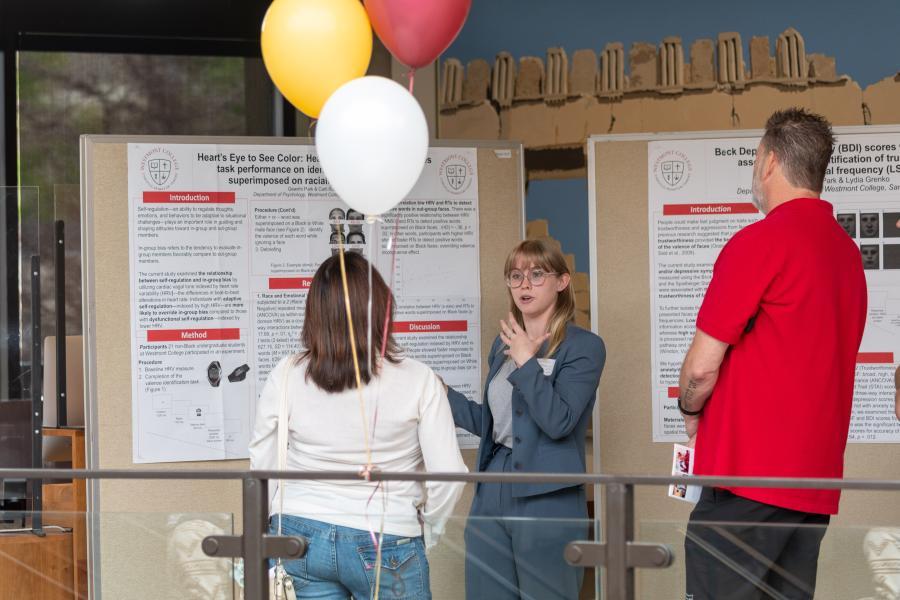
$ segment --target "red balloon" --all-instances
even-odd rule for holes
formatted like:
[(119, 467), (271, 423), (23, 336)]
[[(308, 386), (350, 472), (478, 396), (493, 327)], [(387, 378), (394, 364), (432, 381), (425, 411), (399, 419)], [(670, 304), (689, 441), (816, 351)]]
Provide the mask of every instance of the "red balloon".
[(449, 46), (459, 33), (467, 17), (471, 4), (471, 0), (365, 0), (364, 4), (373, 27), (380, 39), (399, 61), (413, 68), (420, 68), (428, 65), (438, 58)]

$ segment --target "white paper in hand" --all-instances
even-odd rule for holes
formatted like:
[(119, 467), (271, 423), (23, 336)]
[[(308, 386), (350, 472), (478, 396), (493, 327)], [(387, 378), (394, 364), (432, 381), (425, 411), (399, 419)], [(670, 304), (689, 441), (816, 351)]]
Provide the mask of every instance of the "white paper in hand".
[[(673, 454), (672, 475), (676, 475), (685, 476), (693, 474), (695, 453), (693, 448), (679, 444), (674, 444)], [(700, 486), (681, 484), (670, 484), (668, 488), (668, 496), (672, 498), (692, 503), (696, 503), (699, 499), (701, 490)]]

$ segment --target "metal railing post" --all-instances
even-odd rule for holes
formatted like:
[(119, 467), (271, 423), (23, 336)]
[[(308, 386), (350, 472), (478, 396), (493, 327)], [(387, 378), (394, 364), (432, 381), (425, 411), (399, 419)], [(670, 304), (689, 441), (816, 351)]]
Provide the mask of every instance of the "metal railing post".
[(614, 483), (606, 485), (606, 566), (607, 598), (611, 600), (634, 600), (634, 571), (628, 561), (629, 543), (634, 539), (634, 490), (631, 484)]
[(243, 480), (243, 537), (244, 581), (245, 600), (264, 600), (268, 598), (268, 562), (264, 548), (263, 536), (267, 533), (268, 517), (268, 480), (248, 477)]
[(635, 600), (634, 573), (636, 568), (666, 568), (672, 564), (673, 556), (671, 549), (666, 544), (634, 542), (634, 484), (615, 481), (606, 484), (606, 524), (604, 541), (572, 541), (566, 546), (565, 559), (569, 564), (585, 567), (604, 568), (606, 585), (604, 598), (612, 600)]
[[(32, 331), (31, 368), (31, 432), (31, 446), (32, 468), (39, 469), (43, 468), (43, 438), (42, 357), (41, 314), (42, 307), (41, 298), (40, 255), (32, 255), (31, 260), (31, 309)], [(31, 518), (31, 529), (34, 534), (43, 537), (43, 479), (29, 479), (26, 484)]]
[(207, 556), (218, 557), (242, 557), (244, 562), (244, 600), (266, 600), (269, 596), (268, 558), (298, 559), (304, 556), (308, 545), (307, 540), (297, 536), (271, 536), (267, 534), (269, 501), (268, 486), (269, 481), (265, 475), (250, 474), (242, 478), (243, 491), (242, 498), (243, 532), (241, 536), (228, 535), (208, 536), (202, 540), (202, 550)]

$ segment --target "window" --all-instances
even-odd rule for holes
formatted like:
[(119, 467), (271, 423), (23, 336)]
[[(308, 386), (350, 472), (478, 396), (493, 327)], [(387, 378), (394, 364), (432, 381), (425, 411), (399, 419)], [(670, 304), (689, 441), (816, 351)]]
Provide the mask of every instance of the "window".
[(680, 37), (668, 37), (663, 40), (659, 50), (659, 61), (660, 83), (661, 87), (681, 89), (684, 84), (684, 53)]
[[(54, 269), (55, 221), (65, 222), (65, 322), (67, 335), (81, 335), (79, 136), (83, 134), (130, 134), (263, 135), (271, 133), (274, 102), (271, 84), (260, 59), (128, 54), (22, 51), (17, 54), (18, 180), (23, 190), (30, 190), (27, 203), (20, 192), (18, 202), (20, 218), (18, 251), (20, 274), (6, 273), (7, 286), (16, 286), (19, 300), (19, 326), (23, 331), (30, 326), (30, 280), (20, 266), (33, 254), (40, 254), (42, 336), (55, 335)], [(18, 377), (14, 371), (30, 369), (30, 347), (21, 339), (7, 335), (11, 347), (15, 338), (17, 348), (3, 348), (8, 358), (4, 365), (9, 374), (2, 393), (16, 395), (25, 389), (13, 386)], [(10, 332), (17, 324), (6, 324)]]
[(600, 80), (600, 91), (604, 94), (621, 94), (624, 90), (624, 48), (622, 43), (617, 42), (607, 44), (601, 55)]
[(776, 59), (777, 77), (799, 82), (807, 83), (808, 69), (804, 40), (797, 30), (789, 28), (779, 36), (776, 45)]
[(441, 93), (440, 100), (441, 108), (455, 108), (459, 105), (462, 95), (463, 81), (464, 77), (462, 63), (457, 59), (452, 58), (444, 61), (443, 64), (441, 80)]
[(545, 100), (549, 102), (558, 101), (564, 101), (568, 95), (568, 59), (564, 48), (549, 48), (547, 54), (546, 77), (546, 81), (544, 93)]
[(512, 55), (507, 52), (501, 52), (496, 57), (493, 71), (491, 88), (492, 98), (501, 108), (507, 108), (511, 106), (513, 101), (515, 89), (515, 84), (517, 75), (515, 61)]
[(745, 68), (743, 54), (743, 48), (740, 35), (734, 32), (720, 33), (718, 37), (718, 82), (724, 84), (735, 84), (738, 86), (742, 86), (745, 79)]

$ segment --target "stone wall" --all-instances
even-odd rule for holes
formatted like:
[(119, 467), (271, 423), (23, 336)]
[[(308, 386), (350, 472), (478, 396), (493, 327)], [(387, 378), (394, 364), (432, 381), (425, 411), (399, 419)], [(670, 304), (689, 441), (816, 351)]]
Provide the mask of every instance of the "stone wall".
[[(817, 53), (807, 54), (802, 34), (790, 27), (772, 45), (768, 37), (752, 37), (747, 58), (739, 33), (723, 32), (715, 39), (695, 39), (686, 50), (680, 37), (666, 37), (660, 44), (634, 43), (627, 53), (621, 43), (608, 43), (599, 55), (592, 49), (577, 50), (570, 59), (562, 48), (549, 48), (546, 61), (539, 57), (521, 57), (517, 62), (508, 52), (499, 53), (492, 66), (480, 58), (464, 66), (453, 58), (442, 62), (439, 126), (439, 137), (446, 139), (509, 139), (522, 141), (528, 151), (579, 148), (591, 134), (716, 130), (762, 128), (767, 117), (778, 108), (801, 105), (826, 116), (834, 125), (900, 124), (900, 73), (863, 89), (847, 76), (838, 76), (834, 58)], [(579, 175), (583, 173), (552, 173), (529, 170), (529, 178)]]

